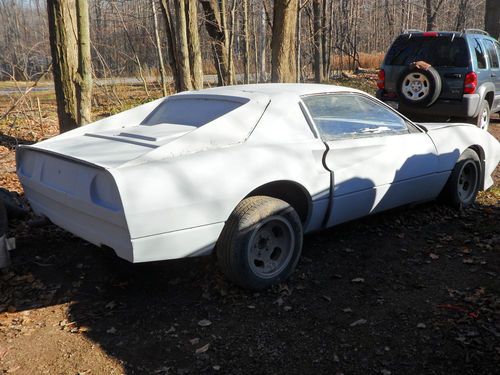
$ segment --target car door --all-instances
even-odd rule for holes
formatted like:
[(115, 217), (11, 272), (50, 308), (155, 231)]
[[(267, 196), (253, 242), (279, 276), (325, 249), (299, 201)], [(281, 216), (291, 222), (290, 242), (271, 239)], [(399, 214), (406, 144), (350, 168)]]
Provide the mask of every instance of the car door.
[(430, 137), (390, 108), (365, 95), (357, 93), (341, 93), (308, 96), (302, 98), (311, 118), (328, 149), (324, 159), (324, 164), (332, 173), (331, 208), (326, 226), (330, 226), (380, 211), (408, 203), (432, 199), (438, 194), (442, 184), (437, 183), (435, 173), (438, 169), (438, 158), (436, 149)]

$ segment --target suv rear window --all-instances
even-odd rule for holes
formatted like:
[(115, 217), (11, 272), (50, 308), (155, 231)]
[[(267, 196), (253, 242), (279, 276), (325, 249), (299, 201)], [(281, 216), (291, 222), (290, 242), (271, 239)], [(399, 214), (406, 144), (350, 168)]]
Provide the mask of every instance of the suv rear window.
[(385, 65), (408, 65), (413, 62), (418, 61), (424, 61), (436, 67), (466, 67), (470, 64), (465, 40), (461, 38), (441, 37), (427, 37), (403, 35), (397, 38), (389, 50), (385, 60)]

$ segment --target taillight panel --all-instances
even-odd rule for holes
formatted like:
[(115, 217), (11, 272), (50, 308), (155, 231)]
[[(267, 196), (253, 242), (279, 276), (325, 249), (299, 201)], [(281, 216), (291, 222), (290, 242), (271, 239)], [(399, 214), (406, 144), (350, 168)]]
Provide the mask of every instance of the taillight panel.
[(380, 69), (378, 73), (377, 86), (380, 89), (385, 89), (385, 71), (382, 69)]
[(466, 74), (464, 82), (464, 94), (471, 94), (475, 93), (477, 86), (478, 81), (477, 78), (477, 74), (474, 72), (470, 72)]

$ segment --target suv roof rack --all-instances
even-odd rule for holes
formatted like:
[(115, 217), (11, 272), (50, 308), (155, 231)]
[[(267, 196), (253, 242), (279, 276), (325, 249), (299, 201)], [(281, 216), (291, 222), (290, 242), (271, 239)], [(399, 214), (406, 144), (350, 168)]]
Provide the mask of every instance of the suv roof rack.
[(480, 34), (489, 36), (491, 35), (487, 32), (481, 29), (477, 29), (471, 28), (469, 29), (465, 29), (464, 32), (466, 34)]
[(421, 33), (425, 32), (423, 30), (415, 29), (405, 29), (403, 32), (403, 34), (418, 33), (416, 32)]

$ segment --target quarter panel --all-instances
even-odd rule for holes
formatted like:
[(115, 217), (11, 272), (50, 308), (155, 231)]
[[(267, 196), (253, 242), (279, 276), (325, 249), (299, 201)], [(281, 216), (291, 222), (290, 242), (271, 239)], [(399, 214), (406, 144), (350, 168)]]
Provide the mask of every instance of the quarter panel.
[(224, 222), (239, 202), (249, 193), (258, 187), (277, 180), (290, 180), (302, 185), (312, 196), (313, 202), (329, 197), (330, 177), (329, 173), (322, 165), (321, 159), (326, 146), (319, 140), (311, 140), (306, 142), (277, 145), (243, 145), (197, 153), (178, 158), (159, 161), (113, 171), (120, 193), (131, 238), (136, 238), (205, 225)]

